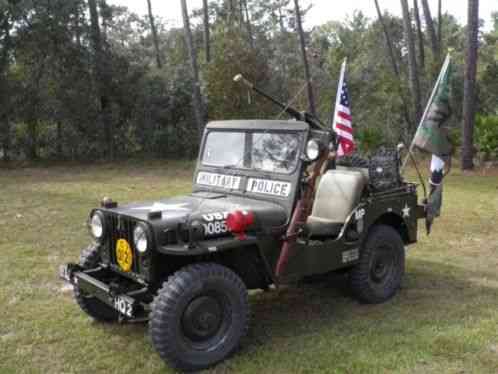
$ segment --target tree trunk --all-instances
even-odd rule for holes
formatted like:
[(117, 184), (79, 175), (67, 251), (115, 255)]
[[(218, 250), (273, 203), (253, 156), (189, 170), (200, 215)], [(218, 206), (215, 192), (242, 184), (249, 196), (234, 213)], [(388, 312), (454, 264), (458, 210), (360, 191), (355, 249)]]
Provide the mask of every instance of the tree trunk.
[(415, 118), (415, 122), (419, 121), (422, 115), (420, 85), (418, 76), (418, 72), (412, 26), (409, 11), (407, 0), (401, 0), (403, 15), (404, 34), (408, 49), (408, 66), (410, 87), (414, 108)]
[(98, 0), (98, 4), (100, 12), (101, 24), (101, 32), (102, 38), (103, 40), (107, 40), (108, 28), (108, 22), (109, 20), (108, 15), (109, 8), (106, 2), (106, 0)]
[(249, 41), (252, 48), (254, 48), (254, 42), (252, 26), (250, 14), (248, 9), (247, 0), (240, 0), (242, 1), (241, 6), (243, 6), (245, 14), (247, 30)]
[(419, 51), (419, 59), (420, 71), (424, 73), (425, 67), (425, 59), (424, 40), (424, 36), (421, 24), (421, 22), (418, 5), (418, 0), (413, 0), (414, 16), (415, 18), (417, 31)]
[(440, 56), (440, 50), (436, 33), (433, 20), (431, 14), (430, 8), (427, 0), (422, 0), (422, 4), (424, 12), (424, 17), (426, 24), (427, 30), (429, 34), (431, 48), (435, 64), (433, 64), (437, 67), (437, 71), (439, 70)]
[(32, 118), (27, 122), (28, 128), (28, 139), (29, 137), (27, 153), (28, 159), (33, 161), (38, 159), (38, 125), (37, 120), (36, 118)]
[(149, 20), (152, 33), (153, 41), (155, 50), (156, 58), (156, 62), (158, 69), (162, 69), (162, 65), (161, 52), (160, 54), (158, 35), (153, 14), (151, 0), (147, 0), (148, 10)]
[(442, 0), (438, 0), (438, 32), (437, 37), (438, 35), (438, 42), (439, 48), (441, 51), (442, 47)]
[(409, 129), (413, 128), (413, 124), (409, 114), (408, 106), (406, 96), (400, 82), (401, 82), (401, 77), (394, 51), (394, 49), (387, 26), (382, 15), (379, 4), (378, 5), (378, 0), (375, 0), (375, 4), (378, 16), (379, 22), (381, 23), (386, 41), (392, 67), (395, 75), (396, 75), (401, 97), (403, 110), (403, 115), (405, 119), (407, 125)]
[(228, 10), (227, 21), (229, 25), (231, 25), (233, 20), (233, 10), (234, 12), (233, 0), (227, 0), (227, 6)]
[(9, 56), (11, 45), (11, 39), (10, 34), (11, 26), (8, 15), (6, 15), (1, 30), (4, 35), (4, 44), (2, 49), (2, 53), (0, 61), (0, 128), (2, 128), (1, 137), (2, 141), (3, 159), (6, 162), (10, 161), (10, 151), (11, 135), (9, 118), (10, 106), (10, 101), (8, 97), (8, 86), (4, 79), (7, 80), (5, 72), (8, 68), (9, 64)]
[(10, 161), (10, 150), (11, 138), (10, 123), (8, 118), (4, 118), (2, 122), (3, 122), (3, 127), (2, 134), (3, 132), (2, 143), (3, 157), (3, 161), (6, 162)]
[(307, 55), (304, 32), (303, 29), (300, 9), (299, 4), (299, 0), (294, 0), (296, 17), (297, 29), (299, 36), (302, 56), (305, 73), (305, 77), (307, 85), (308, 100), (309, 106), (309, 111), (312, 115), (316, 116), (316, 109), (311, 76), (310, 71)]
[(462, 170), (469, 170), (474, 168), (473, 158), (474, 154), (473, 135), (475, 122), (476, 106), (476, 77), (478, 53), (478, 37), (479, 17), (478, 12), (479, 4), (478, 0), (468, 0), (468, 14), (467, 37), (467, 43), (466, 62), (464, 84), (463, 119), (462, 140), (463, 140), (462, 155)]
[(100, 103), (99, 126), (104, 128), (105, 140), (107, 149), (105, 153), (110, 160), (114, 159), (114, 148), (112, 122), (108, 113), (110, 106), (108, 94), (108, 84), (105, 61), (99, 22), (99, 16), (97, 8), (96, 0), (88, 0), (88, 4), (90, 13), (90, 29), (92, 46), (95, 54), (94, 63), (94, 68), (96, 76), (99, 99)]
[(209, 13), (209, 9), (208, 0), (203, 0), (203, 13), (204, 35), (204, 42), (206, 63), (210, 63), (211, 59), (210, 40), (210, 34)]
[(198, 72), (197, 56), (190, 27), (190, 23), (187, 6), (186, 0), (181, 0), (182, 11), (184, 27), (185, 39), (189, 53), (191, 67), (194, 85), (193, 90), (193, 102), (194, 112), (198, 133), (198, 138), (200, 139), (203, 129), (203, 112), (201, 94), (200, 89), (199, 70)]
[(80, 50), (82, 45), (81, 40), (81, 33), (80, 16), (80, 12), (79, 5), (78, 2), (75, 6), (74, 13), (74, 23), (76, 42), (78, 47)]
[(243, 0), (239, 0), (238, 5), (239, 9), (239, 25), (241, 30), (243, 29), (244, 25), (244, 15)]
[(276, 19), (278, 16), (278, 22), (280, 30), (279, 43), (278, 49), (278, 53), (281, 69), (280, 77), (276, 80), (279, 82), (279, 89), (281, 93), (281, 97), (286, 103), (290, 98), (288, 83), (290, 79), (289, 78), (289, 65), (288, 60), (285, 53), (286, 47), (287, 42), (289, 38), (289, 33), (284, 24), (283, 5), (282, 1), (278, 1), (276, 9), (279, 14), (272, 14)]
[(286, 30), (284, 22), (284, 17), (283, 13), (282, 8), (283, 7), (281, 2), (280, 1), (277, 7), (278, 9), (278, 13), (280, 30), (282, 34), (286, 33), (287, 30)]
[(63, 139), (62, 124), (60, 120), (57, 120), (56, 127), (57, 132), (56, 145), (56, 151), (58, 160), (62, 160), (63, 158)]
[(28, 140), (27, 155), (30, 160), (38, 160), (38, 125), (39, 109), (41, 104), (40, 93), (40, 83), (45, 71), (46, 55), (36, 66), (29, 80), (32, 83), (25, 92), (26, 97), (24, 100), (29, 103), (27, 111), (26, 110), (27, 115), (26, 120), (27, 126)]
[(378, 0), (374, 0), (379, 20), (382, 26), (387, 45), (391, 63), (394, 72), (396, 76), (400, 79), (400, 74), (397, 62), (395, 57), (393, 44), (386, 24), (385, 23), (380, 7), (378, 3)]

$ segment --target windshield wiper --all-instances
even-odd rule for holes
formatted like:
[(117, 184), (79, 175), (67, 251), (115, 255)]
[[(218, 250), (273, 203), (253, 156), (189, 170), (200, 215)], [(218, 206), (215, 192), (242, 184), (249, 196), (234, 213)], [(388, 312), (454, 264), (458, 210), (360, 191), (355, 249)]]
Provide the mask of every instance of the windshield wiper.
[(220, 167), (224, 169), (229, 169), (236, 168), (240, 165), (238, 164), (227, 164)]

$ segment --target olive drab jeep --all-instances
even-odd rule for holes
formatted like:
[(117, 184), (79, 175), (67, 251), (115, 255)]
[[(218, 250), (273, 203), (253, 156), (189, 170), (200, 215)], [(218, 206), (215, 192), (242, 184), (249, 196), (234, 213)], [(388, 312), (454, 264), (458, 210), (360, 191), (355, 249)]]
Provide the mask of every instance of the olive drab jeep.
[[(193, 181), (193, 189), (189, 195), (145, 203), (119, 204), (110, 198), (103, 199), (99, 207), (91, 211), (88, 222), (92, 243), (82, 251), (79, 263), (60, 266), (60, 276), (73, 285), (76, 302), (93, 319), (105, 322), (132, 321), (148, 321), (152, 343), (162, 359), (179, 369), (196, 370), (208, 367), (224, 359), (236, 350), (249, 325), (248, 290), (269, 288), (296, 281), (308, 276), (336, 271), (348, 271), (353, 294), (363, 303), (381, 303), (392, 297), (399, 288), (404, 271), (405, 246), (417, 242), (417, 218), (424, 217), (424, 207), (417, 205), (416, 185), (404, 181), (396, 174), (399, 169), (395, 150), (391, 161), (385, 154), (377, 159), (343, 165), (335, 160), (335, 143), (333, 134), (307, 113), (301, 113), (272, 99), (296, 119), (287, 121), (250, 120), (211, 122), (205, 128)], [(239, 76), (253, 90), (261, 92)], [(376, 182), (389, 180), (388, 186)]]

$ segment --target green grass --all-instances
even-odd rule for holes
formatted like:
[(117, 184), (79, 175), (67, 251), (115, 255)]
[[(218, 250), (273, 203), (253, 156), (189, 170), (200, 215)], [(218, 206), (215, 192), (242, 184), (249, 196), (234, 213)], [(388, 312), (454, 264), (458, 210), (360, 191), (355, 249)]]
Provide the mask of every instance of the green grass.
[[(244, 341), (242, 350), (229, 360), (213, 369), (215, 373), (233, 372), (254, 373), (498, 373), (498, 176), (464, 176), (455, 171), (446, 181), (443, 217), (437, 221), (432, 236), (426, 237), (421, 227), (419, 243), (408, 249), (406, 276), (400, 293), (389, 303), (374, 306), (360, 305), (349, 297), (343, 279), (334, 277), (318, 283), (285, 288), (280, 291), (251, 295), (253, 321), (249, 335)], [(155, 199), (190, 191), (193, 164), (180, 162), (155, 162), (150, 164), (120, 164), (93, 166), (59, 166), (0, 171), (0, 373), (166, 373), (172, 371), (163, 364), (152, 348), (145, 325), (104, 325), (93, 322), (80, 311), (56, 275), (58, 264), (77, 260), (80, 249), (89, 242), (85, 222), (88, 211), (107, 195), (121, 202)]]

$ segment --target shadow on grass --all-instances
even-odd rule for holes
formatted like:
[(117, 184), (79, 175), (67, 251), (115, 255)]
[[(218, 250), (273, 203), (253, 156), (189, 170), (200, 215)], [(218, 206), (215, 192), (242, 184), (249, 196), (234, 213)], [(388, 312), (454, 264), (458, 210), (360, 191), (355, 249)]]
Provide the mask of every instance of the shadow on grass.
[[(432, 332), (433, 325), (443, 329), (461, 325), (470, 314), (474, 320), (485, 319), (498, 307), (498, 288), (492, 286), (498, 283), (498, 274), (463, 269), (446, 264), (414, 259), (410, 259), (402, 288), (396, 297), (386, 303), (378, 305), (362, 305), (352, 299), (348, 289), (347, 276), (334, 274), (308, 282), (286, 287), (274, 292), (262, 292), (251, 296), (252, 319), (250, 332), (242, 345), (242, 350), (235, 355), (235, 359), (243, 359), (243, 355), (257, 355), (262, 350), (280, 350), (284, 347), (306, 346), (306, 340), (311, 340), (319, 334), (355, 342), (357, 349), (371, 349), (372, 341), (360, 340), (367, 329), (372, 336), (389, 338), (390, 334), (403, 333), (413, 333), (425, 328)], [(142, 339), (148, 342), (146, 325), (129, 324), (117, 327), (103, 326), (111, 334), (118, 334), (129, 339)], [(491, 286), (485, 284), (491, 282)]]

